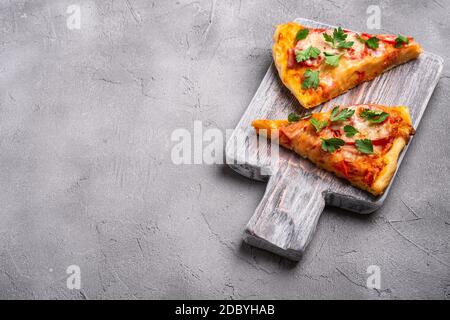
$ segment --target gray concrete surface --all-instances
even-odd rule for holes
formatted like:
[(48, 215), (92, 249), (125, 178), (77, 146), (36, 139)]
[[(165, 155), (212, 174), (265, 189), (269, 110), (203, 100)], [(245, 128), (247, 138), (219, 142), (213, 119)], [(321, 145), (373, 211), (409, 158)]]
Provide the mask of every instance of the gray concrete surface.
[[(274, 25), (301, 16), (366, 31), (367, 6), (378, 3), (382, 9), (382, 30), (414, 35), (426, 49), (442, 56), (449, 62), (450, 6), (449, 1), (169, 1), (118, 0), (102, 1), (1, 1), (0, 9), (0, 298), (67, 299), (140, 298), (361, 298), (365, 299), (450, 298), (450, 172), (449, 85), (450, 73), (446, 67), (384, 208), (369, 216), (360, 216), (328, 207), (322, 216), (316, 234), (302, 262), (295, 264), (241, 243), (242, 230), (262, 196), (265, 186), (243, 178), (221, 165), (174, 165), (171, 161), (171, 134), (175, 128), (193, 129), (193, 120), (201, 120), (204, 126), (224, 130), (235, 126), (258, 86), (271, 61), (270, 48)], [(81, 30), (71, 30), (66, 27), (67, 7), (72, 4), (81, 4)], [(81, 290), (69, 290), (66, 285), (66, 267), (77, 264), (81, 269)], [(367, 269), (372, 264), (381, 268), (381, 290), (366, 289)]]

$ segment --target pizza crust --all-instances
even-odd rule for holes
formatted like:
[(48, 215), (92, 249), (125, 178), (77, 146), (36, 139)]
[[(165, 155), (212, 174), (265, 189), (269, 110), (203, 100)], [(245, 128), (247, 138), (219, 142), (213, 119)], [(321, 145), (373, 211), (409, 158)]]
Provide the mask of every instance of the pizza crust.
[(409, 112), (409, 108), (403, 106), (403, 107), (392, 108), (398, 111), (403, 119), (403, 121), (409, 125), (408, 132), (400, 132), (401, 136), (396, 137), (393, 142), (391, 149), (384, 155), (383, 159), (385, 166), (381, 172), (378, 175), (373, 183), (369, 192), (375, 195), (380, 195), (384, 193), (396, 171), (398, 164), (398, 159), (402, 151), (409, 141), (409, 136), (415, 133), (415, 132), (412, 126), (411, 120)]
[(393, 142), (391, 149), (387, 152), (383, 158), (385, 165), (382, 171), (378, 175), (372, 185), (367, 191), (371, 193), (376, 196), (383, 194), (385, 190), (388, 186), (394, 175), (397, 168), (399, 155), (405, 146), (406, 146), (407, 142), (404, 137), (397, 137)]

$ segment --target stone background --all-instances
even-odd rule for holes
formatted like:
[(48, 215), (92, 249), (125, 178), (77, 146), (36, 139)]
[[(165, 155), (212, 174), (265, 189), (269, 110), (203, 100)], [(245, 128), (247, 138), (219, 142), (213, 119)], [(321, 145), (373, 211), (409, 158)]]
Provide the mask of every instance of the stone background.
[[(384, 207), (372, 215), (362, 216), (327, 207), (321, 218), (316, 235), (302, 261), (296, 264), (242, 244), (241, 233), (263, 194), (265, 185), (243, 178), (221, 165), (174, 165), (171, 161), (171, 133), (177, 128), (193, 129), (193, 120), (201, 120), (205, 128), (231, 129), (237, 124), (271, 62), (270, 45), (274, 26), (300, 16), (367, 32), (367, 6), (378, 3), (382, 11), (382, 31), (414, 35), (424, 48), (449, 60), (450, 2), (442, 0), (426, 1), (219, 1), (70, 0), (52, 1), (12, 1), (0, 0), (0, 298), (78, 299), (125, 298), (329, 298), (362, 299), (450, 298), (450, 171), (449, 116), (449, 73), (446, 67)], [(81, 266), (82, 290), (69, 290), (66, 286), (66, 268), (73, 264)], [(371, 265), (381, 266), (382, 290), (366, 289), (366, 268)], [(81, 5), (81, 30), (71, 30), (66, 27), (67, 7), (72, 4)]]

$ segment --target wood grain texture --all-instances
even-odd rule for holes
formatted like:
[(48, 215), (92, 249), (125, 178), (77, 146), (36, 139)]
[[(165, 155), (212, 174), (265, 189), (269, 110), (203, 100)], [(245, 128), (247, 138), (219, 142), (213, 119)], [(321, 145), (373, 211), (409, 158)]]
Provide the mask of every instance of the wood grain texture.
[(265, 194), (250, 221), (244, 233), (244, 240), (255, 246), (265, 248), (294, 260), (298, 260), (312, 237), (321, 213), (325, 206), (325, 200), (323, 194), (326, 186), (322, 181), (322, 177), (316, 174), (314, 165), (309, 162), (299, 162), (296, 155), (292, 154), (287, 161), (283, 161), (277, 171), (268, 182)]
[[(302, 108), (289, 91), (283, 86), (273, 65), (269, 69), (256, 93), (228, 142), (226, 149), (227, 162), (235, 171), (254, 180), (269, 181), (265, 194), (244, 232), (244, 240), (253, 245), (266, 249), (297, 261), (312, 237), (318, 220), (325, 204), (364, 214), (373, 212), (381, 206), (386, 198), (393, 181), (382, 196), (376, 197), (352, 186), (347, 182), (314, 166), (307, 160), (280, 148), (278, 161), (271, 161), (271, 148), (262, 145), (250, 123), (255, 119), (285, 119), (290, 112), (304, 113), (329, 110), (336, 104), (346, 105), (364, 103), (374, 103), (386, 105), (404, 105), (409, 107), (414, 128), (417, 128), (440, 76), (443, 66), (443, 59), (425, 51), (419, 59), (395, 68), (372, 81), (363, 84), (325, 104), (308, 111)], [(332, 26), (305, 19), (296, 19), (297, 22), (309, 27), (322, 28), (335, 28)], [(398, 159), (400, 164), (406, 151), (407, 146)]]

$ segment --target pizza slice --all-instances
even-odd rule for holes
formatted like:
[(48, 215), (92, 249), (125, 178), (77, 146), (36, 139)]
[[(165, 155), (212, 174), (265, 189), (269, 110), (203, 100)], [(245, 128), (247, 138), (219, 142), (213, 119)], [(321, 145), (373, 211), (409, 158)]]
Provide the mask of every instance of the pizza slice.
[(414, 133), (407, 107), (387, 107), (379, 105), (355, 105), (344, 108), (337, 106), (331, 111), (311, 114), (301, 117), (295, 114), (290, 114), (288, 120), (255, 120), (252, 124), (259, 134), (264, 134), (271, 138), (276, 134), (279, 144), (310, 160), (318, 166), (347, 180), (353, 185), (367, 191), (376, 196), (381, 195), (388, 186), (396, 170), (399, 155)]
[(413, 38), (404, 36), (360, 34), (339, 28), (332, 30), (307, 28), (299, 24), (291, 22), (286, 24), (278, 25), (274, 35), (273, 58), (280, 77), (285, 86), (293, 93), (303, 107), (312, 108), (341, 94), (361, 83), (372, 79), (386, 71), (396, 66), (407, 62), (418, 57), (422, 51), (421, 47)]

